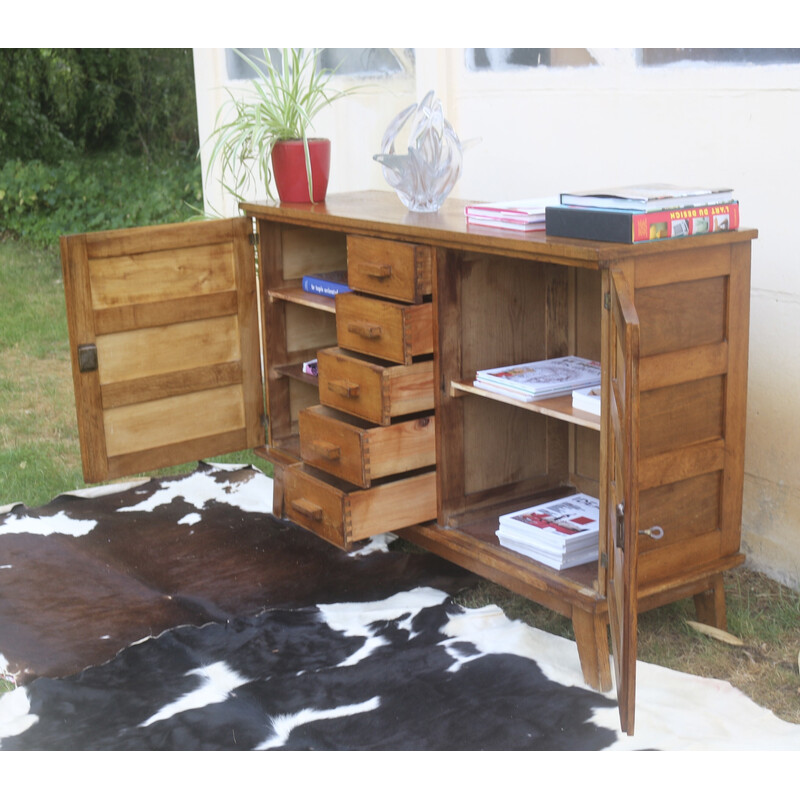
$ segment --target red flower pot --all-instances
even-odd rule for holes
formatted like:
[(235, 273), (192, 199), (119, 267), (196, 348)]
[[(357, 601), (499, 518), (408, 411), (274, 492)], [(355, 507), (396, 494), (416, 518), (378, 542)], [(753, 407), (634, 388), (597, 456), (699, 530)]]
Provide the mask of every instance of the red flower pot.
[[(284, 140), (276, 143), (273, 148), (271, 157), (276, 186), (280, 200), (289, 203), (305, 203), (310, 202), (303, 140)], [(308, 139), (313, 188), (313, 202), (323, 202), (326, 195), (330, 171), (330, 155), (331, 143), (329, 139)]]

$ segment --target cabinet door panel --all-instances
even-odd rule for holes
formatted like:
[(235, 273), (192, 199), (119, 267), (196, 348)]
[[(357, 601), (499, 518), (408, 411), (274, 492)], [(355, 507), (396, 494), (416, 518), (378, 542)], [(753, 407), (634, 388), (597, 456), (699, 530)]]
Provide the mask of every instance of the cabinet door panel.
[(244, 218), (77, 235), (62, 238), (61, 245), (76, 404), (85, 481), (96, 482), (264, 444), (263, 406), (253, 248), (248, 244), (249, 221)]
[(608, 593), (609, 613), (621, 728), (631, 736), (634, 729), (637, 638), (637, 571), (639, 511), (638, 507), (639, 405), (638, 365), (639, 361), (639, 323), (628, 284), (622, 272), (612, 271), (610, 278), (610, 306), (608, 369), (609, 442), (607, 448), (608, 465), (607, 510)]

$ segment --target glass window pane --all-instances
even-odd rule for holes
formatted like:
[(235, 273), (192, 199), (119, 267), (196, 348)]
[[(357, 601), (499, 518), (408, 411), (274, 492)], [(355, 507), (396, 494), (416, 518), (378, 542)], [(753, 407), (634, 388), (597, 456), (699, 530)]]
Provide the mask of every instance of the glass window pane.
[(656, 66), (686, 61), (694, 62), (750, 64), (755, 65), (789, 63), (795, 63), (800, 62), (800, 48), (641, 48), (641, 64), (645, 66)]
[[(318, 54), (319, 67), (332, 70), (336, 69), (338, 74), (349, 75), (379, 76), (400, 73), (404, 71), (413, 72), (414, 62), (414, 49), (364, 48), (321, 48)], [(263, 48), (226, 48), (226, 66), (228, 77), (234, 80), (248, 80), (256, 77), (255, 71), (237, 54), (240, 52), (256, 63), (264, 63)], [(269, 52), (272, 63), (279, 69), (281, 65), (281, 50), (276, 48), (270, 48)]]
[(552, 66), (586, 66), (596, 64), (595, 60), (586, 49), (580, 48), (466, 48), (465, 53), (465, 61), (468, 68), (475, 71), (521, 69)]

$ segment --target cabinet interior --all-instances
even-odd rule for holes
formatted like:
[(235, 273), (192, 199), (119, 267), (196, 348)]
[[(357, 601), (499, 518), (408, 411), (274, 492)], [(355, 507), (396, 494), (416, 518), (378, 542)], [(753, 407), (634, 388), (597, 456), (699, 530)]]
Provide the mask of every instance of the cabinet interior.
[(441, 501), (440, 524), (494, 538), (497, 514), (534, 504), (548, 496), (577, 490), (599, 497), (600, 463), (599, 417), (572, 412), (570, 396), (533, 403), (518, 404), (471, 387), (477, 369), (572, 355), (600, 361), (602, 294), (600, 271), (586, 268), (556, 266), (546, 263), (469, 254), (449, 254), (439, 273), (439, 292), (444, 280), (449, 303), (438, 305), (441, 377), (451, 396), (436, 413), (445, 416), (441, 464), (452, 479), (447, 481)]

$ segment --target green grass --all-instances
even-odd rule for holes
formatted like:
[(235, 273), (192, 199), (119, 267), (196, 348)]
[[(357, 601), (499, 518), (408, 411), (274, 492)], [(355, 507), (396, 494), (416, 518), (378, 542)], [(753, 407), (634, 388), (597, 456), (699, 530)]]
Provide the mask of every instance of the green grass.
[[(0, 241), (0, 295), (4, 310), (0, 317), (0, 506), (19, 502), (31, 507), (43, 505), (61, 492), (85, 487), (82, 474), (70, 361), (65, 305), (59, 253), (55, 248), (34, 247), (20, 241)], [(231, 463), (254, 463), (269, 474), (270, 464), (256, 458), (250, 450), (237, 453), (209, 456), (209, 460)], [(158, 475), (189, 473), (195, 468), (196, 462), (146, 474)]]

